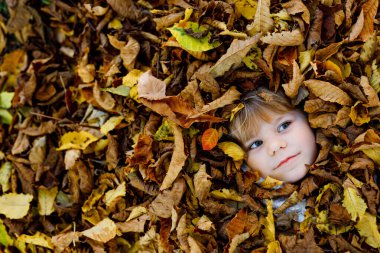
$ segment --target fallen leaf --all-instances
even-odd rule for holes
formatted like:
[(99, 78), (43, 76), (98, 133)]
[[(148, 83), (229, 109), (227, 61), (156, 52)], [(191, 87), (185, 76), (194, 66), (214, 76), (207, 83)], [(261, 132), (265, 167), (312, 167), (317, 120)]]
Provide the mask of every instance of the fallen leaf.
[(4, 194), (0, 196), (0, 213), (4, 214), (7, 218), (14, 219), (18, 219), (22, 218), (27, 215), (28, 211), (30, 207), (30, 203), (33, 199), (33, 196), (29, 194), (24, 194), (10, 193), (8, 194)]
[(55, 200), (56, 197), (58, 192), (58, 187), (52, 187), (51, 189), (47, 189), (47, 188), (41, 186), (38, 190), (38, 211), (40, 215), (48, 215), (52, 214), (55, 210), (54, 208)]
[(291, 80), (287, 83), (282, 85), (284, 89), (286, 95), (291, 98), (295, 98), (298, 94), (298, 90), (304, 80), (304, 76), (301, 72), (296, 61), (294, 59), (293, 61), (293, 76)]
[(129, 71), (133, 70), (134, 68), (135, 62), (140, 50), (140, 45), (137, 40), (135, 40), (132, 36), (128, 36), (128, 43), (120, 50), (120, 54), (123, 61), (123, 66)]
[(242, 201), (242, 199), (240, 195), (234, 190), (230, 189), (225, 189), (225, 188), (223, 189), (215, 190), (211, 192), (210, 191), (210, 196), (211, 196), (217, 199), (227, 200)]
[(110, 219), (109, 218), (105, 218), (97, 224), (91, 228), (83, 231), (82, 230), (81, 234), (96, 241), (100, 242), (105, 243), (112, 239), (116, 236), (117, 232), (117, 227), (115, 223)]
[(377, 0), (371, 0), (367, 1), (363, 4), (362, 9), (364, 16), (364, 23), (362, 31), (361, 29), (360, 37), (363, 41), (367, 41), (372, 35), (374, 31), (374, 21), (377, 11), (379, 3), (379, 1)]
[(292, 31), (285, 31), (278, 33), (272, 33), (261, 38), (261, 41), (268, 44), (272, 45), (281, 46), (296, 46), (301, 45), (304, 41), (304, 37), (302, 33), (299, 29), (296, 29)]
[(318, 80), (314, 79), (310, 79), (303, 82), (308, 89), (314, 94), (318, 97), (326, 101), (333, 102), (343, 105), (351, 105), (352, 103), (352, 99), (344, 91), (328, 82)]
[(184, 151), (184, 144), (182, 132), (182, 129), (174, 123), (173, 122), (169, 122), (170, 125), (173, 131), (174, 137), (174, 148), (172, 157), (169, 166), (168, 170), (160, 188), (161, 191), (166, 189), (170, 187), (175, 180), (185, 164), (185, 162), (187, 158), (187, 156)]
[(254, 18), (254, 22), (248, 25), (246, 29), (249, 35), (254, 35), (261, 32), (261, 33), (266, 34), (264, 33), (269, 32), (273, 29), (274, 23), (274, 22), (270, 16), (270, 0), (258, 0), (258, 3), (256, 12)]
[(116, 128), (118, 124), (119, 125), (124, 118), (123, 116), (114, 116), (112, 117), (111, 117), (101, 126), (100, 130), (103, 135), (106, 135), (111, 131)]
[(158, 195), (152, 202), (149, 207), (149, 211), (159, 217), (165, 218), (169, 218), (170, 217), (172, 213), (171, 211), (173, 206), (176, 206), (180, 201), (186, 189), (186, 185), (184, 180), (181, 177), (174, 182), (172, 187), (169, 189), (163, 190), (163, 192)]
[(308, 9), (303, 3), (301, 0), (292, 0), (287, 2), (282, 4), (282, 5), (286, 10), (289, 14), (294, 15), (300, 13), (302, 13), (301, 17), (302, 17), (306, 24), (310, 24), (310, 13)]
[(356, 221), (357, 218), (363, 216), (367, 208), (366, 204), (359, 194), (358, 190), (352, 187), (348, 187), (344, 189), (344, 194), (343, 205), (347, 210), (350, 214), (353, 221)]
[(234, 39), (227, 51), (212, 67), (209, 72), (214, 78), (220, 76), (224, 75), (224, 73), (237, 67), (241, 63), (243, 59), (252, 47), (257, 44), (261, 35), (262, 34), (258, 34), (245, 40), (240, 40)]
[(51, 239), (50, 237), (42, 233), (38, 232), (37, 232), (33, 235), (28, 235), (24, 234), (20, 235), (17, 239), (17, 243), (21, 242), (31, 244), (38, 246), (44, 247), (52, 250), (54, 249), (54, 245), (52, 244)]
[(246, 155), (245, 151), (238, 145), (236, 143), (232, 142), (222, 142), (218, 144), (218, 147), (227, 155), (232, 158), (233, 158), (234, 161), (240, 161), (244, 159)]
[(61, 144), (59, 148), (56, 150), (76, 149), (78, 149), (83, 150), (87, 148), (87, 146), (94, 142), (98, 140), (98, 138), (97, 138), (90, 133), (85, 131), (81, 131), (79, 132), (68, 132), (64, 134), (61, 138), (60, 142)]
[(380, 246), (380, 235), (377, 224), (376, 223), (376, 216), (373, 215), (367, 212), (365, 212), (365, 214), (360, 217), (359, 220), (355, 226), (358, 230), (359, 234), (365, 238), (365, 242), (369, 245), (374, 248), (379, 248)]
[(208, 128), (202, 135), (202, 146), (203, 150), (210, 150), (214, 148), (217, 145), (219, 137), (219, 134), (216, 129), (212, 128)]
[(126, 187), (125, 182), (123, 182), (115, 189), (110, 190), (105, 193), (105, 201), (104, 199), (106, 206), (108, 206), (109, 207), (112, 203), (120, 197), (124, 197), (126, 194)]
[(195, 195), (198, 199), (200, 203), (201, 203), (206, 199), (208, 195), (212, 184), (211, 180), (208, 180), (212, 177), (206, 173), (206, 166), (203, 164), (202, 164), (197, 172), (194, 176), (194, 181)]
[(349, 36), (349, 41), (353, 41), (354, 40), (358, 37), (362, 30), (364, 25), (364, 14), (363, 10), (362, 10), (356, 22), (352, 27), (352, 29)]

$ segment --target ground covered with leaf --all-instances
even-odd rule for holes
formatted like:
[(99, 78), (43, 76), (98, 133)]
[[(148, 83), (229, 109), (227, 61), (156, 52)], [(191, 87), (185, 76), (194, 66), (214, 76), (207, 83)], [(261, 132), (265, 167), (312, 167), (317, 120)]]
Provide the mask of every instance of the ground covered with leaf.
[[(167, 0), (141, 1), (123, 0), (80, 1), (62, 0), (8, 0), (0, 2), (0, 164), (0, 251), (5, 252), (310, 252), (378, 252), (380, 245), (379, 221), (380, 109), (380, 63), (379, 0), (327, 0), (302, 1), (238, 0), (217, 1)], [(304, 110), (316, 135), (319, 153), (307, 176), (300, 182), (291, 185), (269, 179), (260, 185), (254, 183), (260, 178), (257, 172), (240, 170), (246, 153), (228, 134), (228, 123), (241, 106), (239, 99), (243, 94), (260, 86), (275, 90), (283, 90), (292, 102)], [(284, 212), (286, 208), (304, 199), (306, 203), (305, 220), (296, 222), (294, 214)], [(271, 199), (286, 197), (286, 203), (273, 209)]]

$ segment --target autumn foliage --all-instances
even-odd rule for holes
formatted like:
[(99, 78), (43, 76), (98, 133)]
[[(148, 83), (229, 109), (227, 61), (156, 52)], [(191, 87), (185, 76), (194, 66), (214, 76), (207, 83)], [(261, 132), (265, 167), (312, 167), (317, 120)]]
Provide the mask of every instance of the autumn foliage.
[[(380, 31), (379, 0), (316, 0), (312, 1), (290, 0), (229, 0), (225, 1), (175, 0), (136, 1), (128, 0), (75, 1), (67, 0), (7, 0), (0, 2), (0, 234), (0, 252), (353, 252), (378, 252), (380, 245), (379, 221), (380, 201), (379, 183), (380, 149)], [(246, 156), (244, 151), (228, 134), (228, 123), (242, 105), (239, 101), (241, 95), (260, 86), (264, 86), (274, 91), (283, 90), (293, 104), (303, 109), (316, 135), (319, 152), (315, 163), (309, 166), (309, 173), (300, 183), (286, 184), (269, 178), (258, 186), (259, 174), (253, 170), (243, 171), (241, 167)], [(297, 222), (294, 214), (285, 212), (287, 208), (302, 200), (306, 201), (305, 220)], [(286, 197), (283, 206), (274, 209), (272, 199)]]

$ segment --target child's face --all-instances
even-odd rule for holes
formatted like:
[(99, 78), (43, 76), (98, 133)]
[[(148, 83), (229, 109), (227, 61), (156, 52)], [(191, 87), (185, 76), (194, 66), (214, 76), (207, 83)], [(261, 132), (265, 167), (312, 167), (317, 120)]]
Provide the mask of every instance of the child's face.
[(247, 163), (249, 167), (259, 171), (263, 179), (267, 176), (283, 181), (292, 183), (301, 179), (306, 175), (307, 171), (305, 164), (312, 164), (316, 158), (317, 148), (315, 141), (315, 137), (304, 115), (296, 109), (285, 114), (281, 114), (270, 112), (271, 119), (270, 123), (266, 122), (263, 119), (260, 124), (256, 135), (244, 144), (248, 149), (248, 154)]

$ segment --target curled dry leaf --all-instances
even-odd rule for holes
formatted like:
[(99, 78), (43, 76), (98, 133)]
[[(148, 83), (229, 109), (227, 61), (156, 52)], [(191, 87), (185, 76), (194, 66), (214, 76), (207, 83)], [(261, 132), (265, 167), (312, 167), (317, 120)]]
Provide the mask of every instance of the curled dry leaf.
[(377, 13), (379, 2), (378, 0), (368, 0), (363, 4), (362, 9), (364, 17), (364, 23), (362, 31), (361, 29), (360, 37), (363, 41), (367, 41), (372, 35), (374, 31), (374, 22), (373, 22)]
[(128, 38), (128, 42), (120, 51), (121, 57), (123, 61), (123, 66), (129, 71), (133, 70), (136, 60), (137, 56), (139, 53), (140, 49), (140, 45), (137, 40), (136, 41), (133, 37), (129, 36)]
[(300, 13), (302, 13), (302, 19), (306, 22), (304, 23), (310, 24), (310, 13), (308, 9), (301, 0), (292, 0), (287, 2), (282, 4), (282, 5), (286, 10), (289, 14), (294, 15)]
[(51, 241), (52, 243), (55, 247), (55, 251), (59, 253), (64, 251), (71, 243), (76, 243), (74, 242), (79, 241), (79, 238), (81, 234), (80, 232), (70, 232), (68, 233), (59, 234), (57, 235), (52, 237)]

